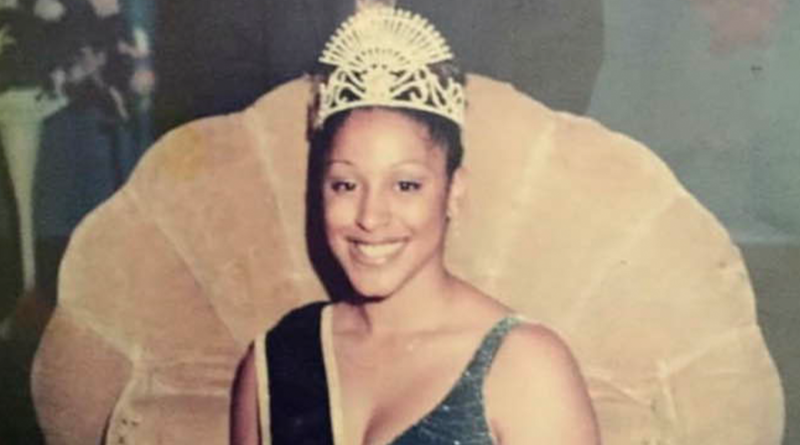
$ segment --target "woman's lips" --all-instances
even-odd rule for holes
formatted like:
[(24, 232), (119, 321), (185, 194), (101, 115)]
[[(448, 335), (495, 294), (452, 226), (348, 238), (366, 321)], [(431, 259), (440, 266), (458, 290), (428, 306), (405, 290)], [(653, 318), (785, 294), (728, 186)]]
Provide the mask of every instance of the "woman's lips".
[(376, 242), (378, 243), (350, 240), (351, 249), (357, 262), (369, 265), (382, 265), (394, 258), (400, 253), (407, 243), (407, 240), (396, 240), (385, 242)]

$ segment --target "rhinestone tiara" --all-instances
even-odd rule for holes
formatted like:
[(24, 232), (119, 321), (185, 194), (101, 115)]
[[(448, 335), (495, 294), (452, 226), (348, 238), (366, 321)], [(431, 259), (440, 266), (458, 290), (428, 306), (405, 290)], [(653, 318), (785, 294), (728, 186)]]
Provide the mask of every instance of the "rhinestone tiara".
[(442, 76), (432, 71), (429, 65), (452, 60), (453, 54), (441, 34), (423, 17), (404, 10), (382, 6), (363, 9), (343, 23), (327, 43), (319, 62), (335, 68), (318, 86), (318, 108), (314, 122), (315, 128), (320, 128), (328, 117), (338, 112), (359, 107), (378, 106), (407, 108), (425, 111), (446, 117), (459, 125), (463, 125), (466, 101), (464, 87), (460, 82), (451, 77)]

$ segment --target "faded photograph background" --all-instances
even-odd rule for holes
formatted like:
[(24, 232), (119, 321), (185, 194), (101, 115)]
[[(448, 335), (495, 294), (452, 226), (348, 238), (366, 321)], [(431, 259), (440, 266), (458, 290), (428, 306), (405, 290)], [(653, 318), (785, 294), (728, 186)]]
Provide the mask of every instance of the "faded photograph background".
[[(440, 25), (468, 69), (510, 82), (553, 108), (589, 116), (646, 144), (667, 162), (684, 185), (721, 220), (743, 252), (755, 290), (760, 323), (783, 380), (787, 409), (784, 445), (800, 443), (800, 364), (795, 344), (800, 335), (800, 131), (800, 4), (786, 0), (684, 0), (631, 2), (619, 0), (544, 0), (508, 1), (506, 9), (490, 7), (491, 1), (398, 1), (398, 5), (418, 10)], [(154, 77), (155, 90), (142, 89), (140, 118), (115, 123), (114, 131), (96, 132), (97, 115), (65, 108), (45, 121), (36, 168), (22, 175), (12, 173), (10, 158), (22, 148), (4, 140), (0, 164), (0, 444), (42, 444), (30, 398), (28, 375), (39, 337), (55, 302), (58, 264), (71, 232), (82, 217), (116, 190), (154, 138), (194, 118), (239, 110), (273, 87), (306, 71), (334, 26), (352, 10), (351, 2), (296, 2), (245, 0), (222, 2), (211, 0), (119, 0), (93, 0), (94, 9), (123, 15), (131, 32), (125, 38), (135, 47), (148, 50), (131, 76), (132, 88)], [(33, 281), (25, 280), (23, 212), (34, 215), (35, 272)], [(14, 183), (27, 180), (34, 184), (31, 196), (20, 197)], [(16, 1), (0, 0), (0, 11), (20, 6)], [(13, 111), (0, 104), (0, 121)], [(90, 0), (71, 0), (66, 6)], [(149, 44), (137, 46), (137, 38)]]
[(695, 0), (662, 2), (605, 1), (606, 54), (588, 113), (608, 126), (644, 142), (669, 164), (679, 178), (727, 227), (744, 254), (756, 295), (759, 320), (783, 381), (787, 410), (784, 444), (800, 444), (800, 368), (795, 339), (799, 336), (800, 304), (800, 122), (800, 85), (792, 80), (800, 70), (800, 4), (781, 0), (750, 0), (743, 2)]

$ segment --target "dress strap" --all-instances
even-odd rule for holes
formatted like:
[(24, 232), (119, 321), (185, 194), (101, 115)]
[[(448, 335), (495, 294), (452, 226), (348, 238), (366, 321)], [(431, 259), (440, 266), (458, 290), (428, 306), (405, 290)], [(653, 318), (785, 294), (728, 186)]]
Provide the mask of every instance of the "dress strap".
[(495, 356), (507, 334), (525, 320), (520, 315), (514, 314), (505, 317), (498, 321), (484, 337), (482, 341), (466, 369), (464, 377), (483, 379), (487, 372), (493, 362)]

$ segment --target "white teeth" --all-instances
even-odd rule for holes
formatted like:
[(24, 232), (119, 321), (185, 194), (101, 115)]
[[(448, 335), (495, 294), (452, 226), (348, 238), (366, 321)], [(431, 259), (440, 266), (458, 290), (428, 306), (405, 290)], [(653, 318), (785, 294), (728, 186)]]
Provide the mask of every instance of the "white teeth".
[(378, 244), (371, 244), (357, 243), (355, 244), (359, 252), (366, 257), (373, 259), (379, 259), (391, 256), (402, 248), (404, 244), (402, 241)]

